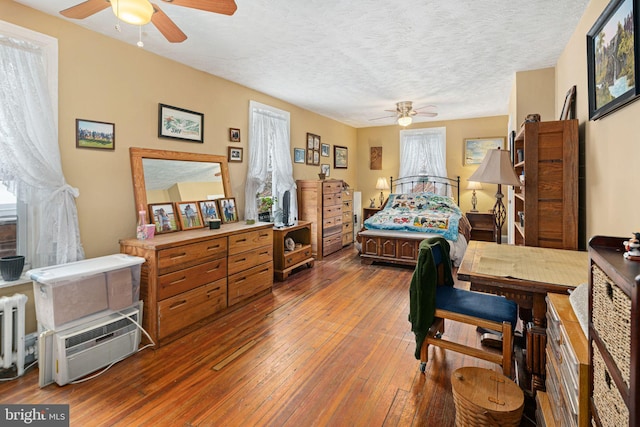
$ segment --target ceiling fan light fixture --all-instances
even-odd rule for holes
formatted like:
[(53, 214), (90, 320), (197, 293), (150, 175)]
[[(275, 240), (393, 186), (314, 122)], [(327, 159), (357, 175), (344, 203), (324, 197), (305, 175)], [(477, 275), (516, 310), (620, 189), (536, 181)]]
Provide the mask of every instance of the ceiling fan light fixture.
[(407, 115), (403, 115), (397, 119), (397, 121), (398, 125), (403, 126), (407, 126), (411, 124), (412, 123), (412, 119), (411, 116)]
[(149, 23), (154, 12), (153, 7), (149, 1), (145, 0), (110, 0), (113, 12), (119, 19), (127, 23), (140, 26)]

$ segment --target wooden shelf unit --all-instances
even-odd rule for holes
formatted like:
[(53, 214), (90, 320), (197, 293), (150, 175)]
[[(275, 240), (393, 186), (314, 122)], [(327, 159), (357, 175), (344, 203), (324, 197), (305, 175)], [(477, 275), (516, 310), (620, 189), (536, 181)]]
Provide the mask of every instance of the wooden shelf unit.
[(589, 334), (590, 378), (590, 407), (593, 426), (619, 426), (640, 427), (640, 364), (639, 360), (640, 344), (640, 315), (639, 298), (640, 276), (640, 262), (624, 259), (623, 241), (628, 239), (619, 237), (595, 236), (590, 241), (588, 247), (590, 257)]
[[(523, 150), (524, 160), (513, 165), (519, 177), (524, 171), (525, 181), (523, 187), (514, 187), (514, 207), (512, 211), (514, 226), (513, 232), (515, 244), (563, 249), (578, 250), (578, 171), (579, 155), (578, 120), (566, 120), (562, 121), (536, 122), (524, 123), (514, 141), (514, 151)], [(520, 224), (519, 212), (524, 212), (524, 225)]]
[(467, 212), (466, 215), (472, 228), (471, 231), (471, 240), (488, 241), (495, 241), (496, 226), (495, 225), (495, 218), (492, 212)]
[[(306, 221), (299, 221), (297, 225), (286, 227), (273, 229), (274, 237), (273, 243), (274, 273), (276, 279), (283, 282), (295, 269), (304, 265), (312, 268), (314, 261), (311, 246), (311, 223)], [(302, 245), (291, 251), (285, 251), (285, 239), (288, 237), (292, 238), (295, 243)]]

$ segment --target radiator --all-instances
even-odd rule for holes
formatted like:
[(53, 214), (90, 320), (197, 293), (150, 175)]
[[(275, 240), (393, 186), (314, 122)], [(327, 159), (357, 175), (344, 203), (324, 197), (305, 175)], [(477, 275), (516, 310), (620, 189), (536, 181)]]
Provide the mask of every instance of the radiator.
[(10, 297), (0, 297), (0, 367), (7, 369), (15, 364), (17, 371), (17, 375), (20, 376), (24, 373), (25, 351), (25, 307), (27, 300), (27, 296), (20, 294), (15, 294)]

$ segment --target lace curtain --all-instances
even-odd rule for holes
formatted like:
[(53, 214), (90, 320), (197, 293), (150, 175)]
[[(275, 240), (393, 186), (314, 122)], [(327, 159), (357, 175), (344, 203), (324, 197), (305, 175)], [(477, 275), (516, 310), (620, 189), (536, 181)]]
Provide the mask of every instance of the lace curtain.
[[(446, 128), (442, 127), (438, 128), (430, 128), (400, 131), (400, 157), (399, 178), (419, 175), (432, 177), (436, 176), (441, 177), (447, 177), (446, 160)], [(436, 184), (436, 189), (438, 194), (445, 194), (451, 196), (451, 187), (445, 184), (449, 181), (441, 180), (442, 184)], [(411, 191), (411, 184), (407, 184), (393, 190), (397, 193), (405, 193)]]
[(27, 246), (26, 258), (31, 261), (32, 268), (75, 261), (84, 258), (84, 253), (81, 245), (75, 199), (79, 194), (78, 190), (67, 184), (62, 171), (57, 135), (57, 125), (55, 121), (47, 81), (44, 55), (40, 47), (27, 41), (0, 36), (0, 134), (0, 180), (9, 183), (9, 189), (27, 208), (30, 240)]
[(250, 105), (250, 129), (248, 147), (248, 168), (245, 192), (245, 219), (257, 219), (257, 211), (256, 194), (264, 189), (264, 184), (268, 179), (268, 175), (272, 173), (272, 194), (275, 198), (275, 210), (282, 209), (282, 196), (287, 189), (290, 193), (290, 208), (289, 213), (290, 223), (298, 217), (297, 208), (296, 186), (293, 174), (290, 150), (290, 144), (289, 113), (251, 100)]

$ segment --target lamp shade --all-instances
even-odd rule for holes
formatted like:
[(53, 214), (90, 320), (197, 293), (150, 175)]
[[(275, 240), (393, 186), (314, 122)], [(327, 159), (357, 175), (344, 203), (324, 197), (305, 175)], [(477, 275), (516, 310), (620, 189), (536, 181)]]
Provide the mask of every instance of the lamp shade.
[(468, 190), (481, 190), (482, 188), (482, 186), (480, 182), (474, 181), (468, 181), (468, 184), (466, 188)]
[(154, 11), (153, 7), (148, 0), (110, 0), (113, 12), (120, 20), (133, 25), (144, 25), (150, 22)]
[(512, 166), (508, 151), (499, 149), (490, 149), (478, 168), (467, 180), (485, 183), (518, 186), (522, 185)]
[(387, 179), (384, 177), (379, 177), (376, 184), (376, 189), (379, 190), (387, 190), (389, 189), (389, 185)]

